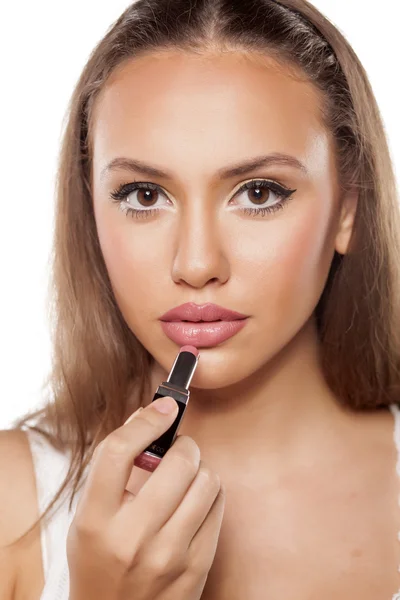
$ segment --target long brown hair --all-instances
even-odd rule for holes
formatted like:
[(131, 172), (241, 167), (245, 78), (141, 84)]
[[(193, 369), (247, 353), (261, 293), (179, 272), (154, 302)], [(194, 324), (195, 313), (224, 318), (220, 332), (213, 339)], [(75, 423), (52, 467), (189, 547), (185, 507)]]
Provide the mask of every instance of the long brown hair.
[(40, 517), (19, 540), (45, 518), (72, 481), (71, 505), (85, 469), (99, 440), (122, 424), (131, 389), (146, 389), (152, 357), (130, 331), (116, 303), (98, 241), (91, 194), (91, 131), (93, 107), (99, 93), (116, 67), (142, 54), (173, 49), (185, 52), (206, 53), (224, 49), (264, 53), (314, 84), (322, 99), (322, 122), (335, 139), (338, 180), (343, 192), (352, 188), (358, 190), (359, 198), (350, 250), (345, 256), (335, 253), (325, 287), (315, 311), (321, 348), (322, 364), (327, 382), (340, 401), (356, 410), (374, 409), (398, 402), (400, 398), (400, 321), (399, 317), (400, 279), (400, 219), (395, 179), (381, 116), (364, 68), (349, 44), (337, 28), (306, 0), (173, 0), (139, 0), (126, 9), (94, 49), (75, 87), (69, 105), (59, 160), (49, 308), (53, 349), (52, 368), (43, 388), (47, 395), (44, 407), (13, 422), (14, 429), (27, 428), (29, 420), (36, 419), (35, 429), (44, 433), (55, 447), (71, 450), (70, 467), (61, 487)]

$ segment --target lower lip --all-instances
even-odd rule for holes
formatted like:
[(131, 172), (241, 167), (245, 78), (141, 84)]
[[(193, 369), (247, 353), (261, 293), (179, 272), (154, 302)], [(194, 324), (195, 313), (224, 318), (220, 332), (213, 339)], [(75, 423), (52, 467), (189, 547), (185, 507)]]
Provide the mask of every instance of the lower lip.
[(212, 347), (223, 342), (238, 333), (246, 324), (247, 318), (238, 320), (230, 321), (201, 322), (197, 323), (180, 321), (172, 322), (161, 321), (161, 325), (164, 332), (171, 340), (180, 345), (190, 344), (198, 348), (203, 347)]

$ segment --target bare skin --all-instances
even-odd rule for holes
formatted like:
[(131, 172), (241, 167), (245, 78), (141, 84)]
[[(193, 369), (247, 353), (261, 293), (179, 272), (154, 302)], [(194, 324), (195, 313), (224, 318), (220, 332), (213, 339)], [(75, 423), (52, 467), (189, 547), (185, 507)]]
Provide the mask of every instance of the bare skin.
[[(213, 302), (251, 316), (244, 330), (215, 348), (200, 349), (201, 358), (192, 383), (191, 400), (179, 434), (194, 437), (204, 459), (219, 474), (227, 489), (226, 509), (217, 554), (203, 596), (205, 600), (250, 598), (289, 599), (336, 598), (344, 600), (390, 598), (398, 586), (397, 495), (392, 415), (385, 411), (359, 415), (343, 408), (322, 377), (313, 312), (324, 287), (334, 252), (347, 253), (358, 199), (352, 195), (340, 198), (332, 139), (320, 122), (320, 99), (311, 85), (264, 58), (234, 54), (195, 57), (172, 52), (135, 59), (113, 74), (96, 107), (94, 124), (93, 189), (94, 208), (101, 247), (119, 307), (132, 331), (157, 360), (152, 375), (153, 390), (166, 376), (179, 348), (161, 330), (159, 319), (166, 310), (185, 302)], [(256, 208), (250, 189), (235, 195), (243, 183), (253, 180), (272, 180), (295, 191), (282, 210), (256, 217), (240, 213), (239, 207)], [(147, 196), (158, 212), (147, 218), (128, 218), (108, 196), (117, 186), (134, 181), (156, 183), (162, 190)], [(221, 181), (216, 170), (256, 157), (274, 153), (290, 154), (303, 164), (303, 170), (287, 165), (273, 164)], [(107, 163), (120, 156), (137, 159), (171, 173), (170, 180), (121, 168), (104, 172)], [(142, 190), (129, 195), (131, 207), (148, 210)], [(264, 189), (264, 207), (278, 203), (274, 193)], [(133, 473), (133, 481), (148, 476)]]

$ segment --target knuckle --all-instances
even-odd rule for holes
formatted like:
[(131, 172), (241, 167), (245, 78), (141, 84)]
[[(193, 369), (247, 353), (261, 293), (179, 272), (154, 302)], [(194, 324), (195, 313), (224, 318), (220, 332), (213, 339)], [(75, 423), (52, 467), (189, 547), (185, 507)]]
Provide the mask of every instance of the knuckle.
[(157, 576), (161, 576), (177, 572), (179, 570), (179, 566), (175, 557), (171, 552), (164, 552), (159, 550), (156, 552), (151, 553), (153, 554), (147, 556), (145, 563), (147, 568), (153, 575)]
[(132, 551), (123, 547), (122, 548), (120, 543), (116, 548), (113, 553), (113, 558), (115, 562), (121, 567), (126, 570), (131, 569), (134, 563), (135, 557)]
[(102, 447), (104, 452), (109, 455), (116, 456), (125, 456), (128, 450), (128, 446), (127, 441), (118, 433), (118, 429), (109, 434), (102, 443)]
[(150, 426), (155, 427), (157, 426), (158, 422), (157, 418), (159, 414), (157, 411), (145, 411), (143, 410), (141, 411), (135, 415), (135, 420), (134, 418), (135, 423), (139, 422), (143, 422)]
[(91, 522), (78, 516), (73, 521), (73, 525), (72, 530), (73, 528), (75, 534), (80, 538), (89, 540), (93, 540), (97, 537), (98, 533), (96, 529)]
[(152, 410), (148, 411), (142, 410), (136, 415), (134, 420), (136, 424), (141, 423), (140, 427), (147, 427), (157, 431), (160, 429), (160, 414), (156, 410)]
[(179, 469), (183, 469), (185, 474), (189, 474), (193, 478), (195, 478), (198, 471), (198, 466), (196, 462), (185, 454), (178, 451), (175, 455), (175, 460), (179, 460)]
[(214, 490), (217, 491), (220, 489), (221, 483), (220, 478), (218, 474), (203, 463), (201, 461), (201, 465), (198, 472), (199, 475), (206, 484), (207, 485)]
[(185, 462), (192, 468), (198, 469), (198, 467), (200, 460), (200, 451), (199, 447), (195, 441), (189, 436), (178, 436), (175, 442), (171, 447), (170, 451), (173, 456), (179, 457), (179, 459)]
[(194, 559), (193, 557), (188, 564), (187, 570), (193, 577), (197, 579), (207, 575), (212, 565), (209, 559), (205, 558), (201, 558), (197, 555)]
[(134, 420), (136, 425), (142, 429), (144, 428), (150, 430), (150, 432), (155, 432), (158, 438), (160, 426), (160, 421), (158, 417), (158, 414), (154, 414), (153, 411), (145, 412), (147, 411), (141, 411), (136, 415)]

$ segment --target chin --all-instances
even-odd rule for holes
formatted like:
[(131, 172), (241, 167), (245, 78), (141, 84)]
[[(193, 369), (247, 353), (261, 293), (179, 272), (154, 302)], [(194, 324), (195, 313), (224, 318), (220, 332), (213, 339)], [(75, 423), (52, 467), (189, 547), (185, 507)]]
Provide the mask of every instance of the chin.
[(228, 361), (226, 354), (222, 352), (218, 353), (218, 347), (200, 350), (199, 349), (200, 357), (197, 369), (191, 383), (191, 388), (194, 389), (214, 390), (229, 387), (239, 383), (252, 376), (258, 369), (262, 365), (252, 362), (250, 355), (243, 356), (243, 350), (236, 353), (236, 356), (231, 356)]

